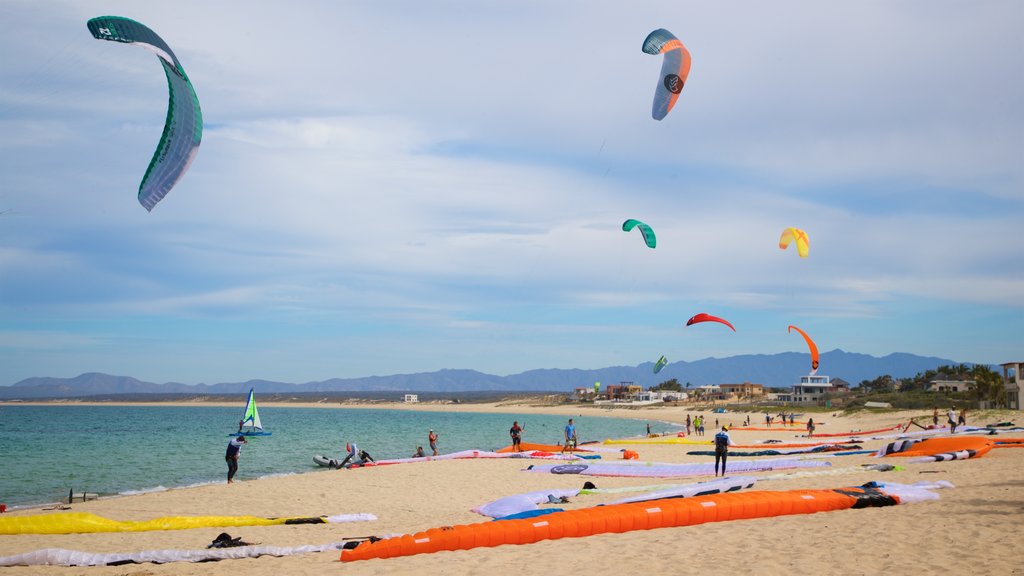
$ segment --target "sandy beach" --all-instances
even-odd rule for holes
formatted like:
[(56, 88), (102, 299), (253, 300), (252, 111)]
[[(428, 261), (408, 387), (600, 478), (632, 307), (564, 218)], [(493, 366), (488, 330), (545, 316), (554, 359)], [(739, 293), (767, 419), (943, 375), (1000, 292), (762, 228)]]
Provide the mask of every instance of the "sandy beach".
[[(594, 575), (647, 574), (947, 574), (951, 573), (1024, 574), (1020, 535), (1024, 529), (1024, 449), (996, 449), (979, 459), (908, 465), (903, 459), (887, 458), (884, 462), (905, 465), (904, 471), (865, 472), (852, 467), (881, 461), (869, 455), (834, 457), (831, 473), (761, 481), (754, 489), (837, 488), (875, 480), (906, 483), (942, 479), (953, 483), (956, 488), (939, 491), (940, 500), (910, 505), (738, 521), (548, 541), (522, 546), (506, 546), (341, 564), (337, 551), (282, 557), (265, 557), (204, 563), (138, 564), (97, 567), (6, 567), (6, 574), (165, 575), (243, 573), (253, 576), (332, 573), (361, 574), (531, 575), (582, 570)], [(249, 542), (278, 546), (324, 544), (352, 537), (416, 532), (432, 527), (489, 521), (470, 509), (501, 497), (530, 491), (581, 487), (586, 479), (603, 488), (660, 483), (690, 483), (710, 477), (675, 479), (601, 478), (521, 472), (531, 461), (478, 459), (427, 462), (351, 470), (328, 471), (74, 503), (73, 512), (89, 512), (117, 520), (143, 520), (174, 515), (311, 516), (371, 512), (377, 521), (346, 524), (215, 528), (154, 532), (0, 536), (0, 557), (51, 547), (96, 552), (127, 552), (156, 549), (201, 549), (224, 530)], [(377, 408), (482, 412), (533, 412), (571, 416), (579, 414), (683, 422), (692, 407), (668, 406), (639, 410), (614, 410), (577, 406), (531, 406), (511, 403), (483, 405), (372, 405)], [(820, 433), (878, 429), (926, 415), (918, 411), (854, 415), (813, 414)], [(615, 445), (639, 452), (641, 460), (656, 462), (707, 462), (711, 457), (686, 455), (695, 445)], [(770, 431), (732, 431), (733, 442), (748, 445), (768, 439), (807, 442), (802, 428)], [(563, 508), (586, 508), (621, 496), (602, 494), (577, 496)], [(1020, 413), (990, 412), (973, 419), (976, 424), (1019, 419)], [(746, 414), (706, 414), (711, 421), (738, 426)], [(884, 441), (865, 441), (864, 448), (877, 449)], [(41, 510), (22, 510), (7, 515), (40, 514)], [(753, 414), (752, 425), (763, 425), (763, 416)], [(606, 460), (616, 461), (614, 453), (601, 453)]]

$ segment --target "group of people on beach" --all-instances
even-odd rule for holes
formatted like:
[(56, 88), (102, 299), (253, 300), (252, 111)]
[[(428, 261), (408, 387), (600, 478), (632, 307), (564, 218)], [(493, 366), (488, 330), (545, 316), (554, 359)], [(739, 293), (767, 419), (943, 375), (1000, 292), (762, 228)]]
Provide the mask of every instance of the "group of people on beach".
[[(227, 447), (226, 458), (228, 469), (227, 483), (233, 483), (233, 479), (237, 471), (242, 445), (247, 443), (245, 436), (240, 434), (236, 438), (232, 438)], [(350, 463), (358, 465), (376, 462), (368, 452), (360, 449), (355, 442), (347, 442), (345, 449), (345, 458), (337, 465), (337, 469), (343, 469)], [(561, 452), (577, 450), (578, 438), (574, 421), (571, 417), (564, 429), (564, 444)], [(522, 435), (525, 430), (525, 423), (521, 426), (515, 420), (509, 431), (513, 451), (520, 452)], [(429, 447), (433, 456), (438, 456), (438, 435), (433, 429), (429, 429), (427, 438)], [(422, 446), (417, 446), (412, 456), (414, 458), (426, 457), (427, 455)]]
[(691, 435), (691, 424), (692, 426), (693, 435), (704, 436), (706, 420), (704, 416), (700, 414), (694, 417), (692, 422), (689, 414), (687, 414), (686, 421), (686, 435)]

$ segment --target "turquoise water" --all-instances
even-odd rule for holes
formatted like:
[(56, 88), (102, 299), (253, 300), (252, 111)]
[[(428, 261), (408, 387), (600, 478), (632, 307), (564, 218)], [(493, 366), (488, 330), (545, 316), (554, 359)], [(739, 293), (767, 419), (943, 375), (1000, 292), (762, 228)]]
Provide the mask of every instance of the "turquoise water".
[[(0, 501), (10, 508), (66, 501), (69, 490), (107, 495), (123, 494), (226, 481), (225, 449), (231, 432), (236, 430), (242, 407), (104, 406), (1, 406), (0, 415)], [(418, 444), (430, 453), (426, 436), (431, 427), (438, 433), (440, 454), (469, 449), (493, 450), (509, 444), (508, 431), (513, 419), (526, 424), (523, 442), (559, 443), (568, 417), (515, 414), (491, 414), (353, 409), (260, 407), (261, 420), (272, 436), (251, 438), (243, 448), (237, 480), (246, 480), (272, 475), (309, 472), (322, 469), (312, 463), (313, 454), (342, 455), (345, 442), (355, 441), (376, 459), (411, 457)], [(575, 420), (581, 441), (644, 435), (647, 421), (577, 416)], [(652, 422), (653, 431), (676, 430), (672, 425)]]

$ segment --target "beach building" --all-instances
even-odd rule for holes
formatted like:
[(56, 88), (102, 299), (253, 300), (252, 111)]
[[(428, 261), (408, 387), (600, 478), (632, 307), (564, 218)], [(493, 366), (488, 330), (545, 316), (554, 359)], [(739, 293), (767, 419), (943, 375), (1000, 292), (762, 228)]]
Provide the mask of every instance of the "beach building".
[(928, 382), (927, 390), (930, 392), (966, 392), (975, 386), (976, 382), (972, 380), (942, 380), (936, 379)]
[(1021, 410), (1021, 391), (1023, 383), (1021, 375), (1021, 371), (1024, 366), (1024, 362), (1013, 362), (1001, 364), (1003, 371), (1003, 383), (1006, 396), (1006, 407), (1015, 410)]
[(575, 387), (573, 393), (573, 398), (576, 400), (589, 400), (597, 398), (597, 393), (593, 387)]
[(405, 394), (404, 397), (403, 402), (406, 403), (418, 403), (418, 395), (416, 394)]
[(606, 393), (609, 399), (614, 400), (631, 400), (635, 398), (641, 393), (643, 392), (643, 387), (632, 382), (621, 382), (617, 385), (608, 385), (606, 388)]
[[(835, 395), (844, 391), (839, 387), (834, 386), (830, 381), (830, 377), (825, 375), (807, 375), (800, 377), (800, 382), (793, 386), (791, 394), (787, 395), (780, 395), (780, 400), (803, 404), (814, 404), (823, 405), (827, 404), (830, 396)], [(849, 391), (847, 387), (845, 391)]]
[(719, 385), (720, 390), (725, 396), (733, 395), (738, 398), (747, 398), (764, 396), (765, 392), (765, 388), (762, 384), (758, 384), (747, 382), (740, 384), (723, 384)]

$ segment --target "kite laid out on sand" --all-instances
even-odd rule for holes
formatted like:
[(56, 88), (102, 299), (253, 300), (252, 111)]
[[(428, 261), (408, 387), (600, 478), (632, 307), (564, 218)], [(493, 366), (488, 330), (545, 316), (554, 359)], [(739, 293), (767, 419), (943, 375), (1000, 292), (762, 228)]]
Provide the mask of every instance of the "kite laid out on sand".
[[(244, 558), (253, 558), (266, 555), (277, 557), (342, 549), (346, 542), (336, 542), (328, 544), (286, 547), (255, 545), (191, 550), (153, 550), (123, 553), (93, 553), (57, 548), (48, 548), (6, 557), (0, 557), (0, 566), (28, 566), (41, 565), (64, 566), (89, 566), (122, 565), (128, 563), (204, 562), (220, 560)], [(150, 572), (139, 572), (139, 574), (147, 574)]]
[(664, 29), (657, 29), (649, 34), (642, 45), (642, 52), (652, 55), (664, 54), (662, 66), (652, 105), (652, 117), (656, 120), (662, 120), (671, 110), (675, 104), (684, 86), (691, 68), (691, 55), (681, 41), (670, 32)]
[(610, 505), (551, 513), (540, 517), (507, 520), (434, 528), (421, 532), (372, 541), (354, 542), (340, 553), (342, 562), (405, 556), (449, 550), (459, 550), (510, 544), (528, 544), (544, 540), (670, 527), (690, 526), (710, 522), (825, 512), (855, 508), (888, 506), (937, 499), (938, 495), (929, 489), (952, 486), (948, 482), (912, 485), (869, 483), (862, 486), (825, 490), (759, 491), (734, 492), (688, 498), (674, 498)]
[[(588, 464), (532, 465), (525, 470), (530, 472), (560, 474), (576, 474), (590, 476), (630, 477), (676, 477), (710, 475), (714, 473), (714, 466), (712, 462), (692, 463), (655, 463), (639, 462), (635, 464), (603, 463)], [(819, 460), (787, 459), (775, 459), (777, 460), (741, 461), (729, 462), (729, 473), (743, 473), (798, 468), (827, 467), (830, 463)]]
[(65, 534), (115, 532), (136, 532), (160, 530), (177, 530), (198, 528), (333, 523), (372, 521), (378, 518), (372, 514), (364, 513), (310, 517), (274, 518), (266, 518), (251, 516), (179, 516), (163, 517), (145, 521), (116, 521), (89, 513), (69, 512), (69, 513), (6, 517), (0, 518), (0, 535), (31, 534)]
[[(119, 16), (102, 16), (87, 21), (88, 29), (96, 39), (138, 45), (155, 53), (163, 67), (168, 82), (169, 100), (165, 125), (156, 150), (139, 186), (138, 200), (149, 212), (155, 207), (185, 173), (196, 156), (202, 137), (203, 121), (199, 102), (193, 87), (183, 68), (168, 44), (152, 30), (139, 22)], [(107, 82), (114, 86), (128, 79), (112, 78)]]
[(938, 438), (897, 440), (884, 446), (877, 452), (876, 456), (895, 457), (916, 457), (918, 462), (927, 461), (938, 461), (964, 459), (982, 457), (994, 448), (1011, 447), (1021, 447), (1024, 439), (1006, 438), (1007, 439), (977, 436), (947, 436)]

